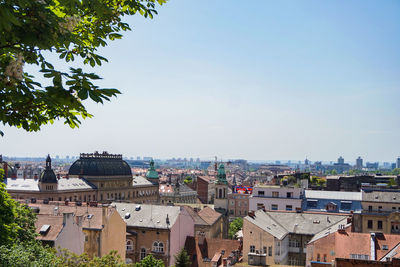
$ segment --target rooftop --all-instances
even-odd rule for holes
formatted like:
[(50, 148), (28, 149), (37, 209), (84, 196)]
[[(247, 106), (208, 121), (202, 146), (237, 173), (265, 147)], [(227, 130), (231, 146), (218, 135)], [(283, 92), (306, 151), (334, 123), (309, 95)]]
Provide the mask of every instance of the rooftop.
[(169, 206), (155, 205), (145, 204), (123, 203), (112, 203), (116, 208), (122, 218), (127, 224), (127, 226), (140, 227), (147, 228), (166, 229), (170, 229), (175, 223), (180, 213), (182, 208), (178, 206)]
[(314, 198), (315, 199), (329, 199), (340, 200), (361, 201), (362, 199), (362, 193), (360, 192), (355, 192), (335, 191), (331, 191), (311, 190), (305, 190), (305, 198), (310, 199)]

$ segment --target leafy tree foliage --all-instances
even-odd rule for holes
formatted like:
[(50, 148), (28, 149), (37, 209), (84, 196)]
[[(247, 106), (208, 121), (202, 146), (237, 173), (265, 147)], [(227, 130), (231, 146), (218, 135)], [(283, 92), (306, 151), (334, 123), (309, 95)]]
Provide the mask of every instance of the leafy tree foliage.
[(5, 184), (0, 181), (0, 245), (11, 245), (16, 242), (28, 242), (35, 241), (36, 233), (34, 224), (36, 219), (35, 214), (31, 212), (30, 208), (20, 204), (14, 200), (10, 196), (5, 189)]
[(17, 267), (36, 266), (59, 266), (59, 260), (56, 255), (54, 249), (44, 248), (39, 242), (35, 241), (31, 242), (15, 242), (14, 244), (7, 246), (0, 246), (0, 266), (13, 266)]
[(91, 258), (85, 253), (78, 255), (69, 251), (64, 249), (61, 254), (58, 258), (58, 263), (57, 261), (58, 266), (69, 267), (87, 267), (85, 266), (94, 267), (121, 267), (132, 266), (123, 263), (120, 257), (116, 251), (112, 251), (108, 254), (100, 258), (98, 257)]
[(177, 253), (178, 254), (174, 256), (175, 260), (175, 267), (190, 267), (192, 264), (189, 256), (184, 248), (183, 248)]
[(134, 264), (134, 267), (164, 267), (164, 264), (162, 260), (155, 259), (151, 254), (148, 254), (144, 259), (139, 262)]
[(234, 239), (235, 235), (238, 231), (242, 229), (243, 225), (243, 218), (237, 218), (229, 224), (229, 228), (228, 233), (229, 238)]
[[(108, 41), (122, 38), (121, 32), (130, 30), (129, 25), (122, 20), (123, 16), (138, 14), (150, 19), (156, 13), (156, 4), (163, 4), (167, 0), (62, 0), (6, 0), (0, 2), (0, 121), (5, 125), (20, 127), (28, 131), (38, 131), (43, 124), (51, 123), (56, 119), (61, 119), (72, 128), (80, 125), (80, 117), (84, 119), (92, 116), (86, 109), (82, 101), (89, 99), (98, 103), (102, 103), (121, 93), (116, 89), (100, 88), (94, 83), (101, 78), (93, 73), (87, 73), (81, 68), (73, 68), (71, 62), (78, 59), (93, 67), (108, 60), (97, 53), (98, 48), (106, 46)], [(24, 64), (33, 64), (37, 66), (48, 84), (44, 86), (38, 82), (33, 75), (23, 71)], [(48, 58), (49, 53), (55, 53), (70, 66), (69, 71), (64, 72), (55, 68)]]

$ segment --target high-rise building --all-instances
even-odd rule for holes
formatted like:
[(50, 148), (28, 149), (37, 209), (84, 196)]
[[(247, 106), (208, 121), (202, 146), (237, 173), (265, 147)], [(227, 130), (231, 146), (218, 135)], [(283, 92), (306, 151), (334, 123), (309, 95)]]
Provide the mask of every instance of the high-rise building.
[(338, 164), (344, 164), (344, 159), (341, 155), (338, 159)]
[(400, 157), (398, 157), (397, 160), (397, 168), (400, 168)]
[(359, 156), (356, 160), (356, 169), (361, 170), (363, 167), (363, 159), (360, 157)]

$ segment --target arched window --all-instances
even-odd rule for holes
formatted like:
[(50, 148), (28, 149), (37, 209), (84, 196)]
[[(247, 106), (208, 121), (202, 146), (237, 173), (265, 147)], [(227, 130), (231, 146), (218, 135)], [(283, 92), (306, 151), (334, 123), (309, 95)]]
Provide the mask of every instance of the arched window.
[(128, 239), (126, 241), (126, 250), (128, 251), (132, 251), (133, 249), (133, 244), (132, 240)]
[(222, 189), (219, 189), (219, 197), (220, 199), (223, 198), (222, 195)]
[(164, 252), (164, 246), (162, 242), (154, 241), (153, 246), (152, 252), (153, 250), (153, 252), (162, 253)]
[(145, 248), (141, 248), (140, 255), (140, 260), (143, 260), (146, 256), (146, 249)]

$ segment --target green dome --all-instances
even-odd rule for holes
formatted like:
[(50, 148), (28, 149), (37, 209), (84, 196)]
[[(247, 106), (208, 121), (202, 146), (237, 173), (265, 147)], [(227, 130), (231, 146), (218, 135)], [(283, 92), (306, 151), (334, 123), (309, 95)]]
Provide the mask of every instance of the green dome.
[(152, 159), (150, 163), (150, 168), (148, 170), (146, 174), (146, 178), (151, 179), (157, 179), (158, 181), (158, 178), (159, 180), (158, 173), (155, 169), (154, 165), (154, 161)]
[(226, 179), (226, 175), (224, 165), (222, 164), (221, 163), (218, 169), (217, 179), (216, 183), (219, 184), (226, 184), (228, 183)]

